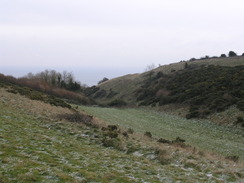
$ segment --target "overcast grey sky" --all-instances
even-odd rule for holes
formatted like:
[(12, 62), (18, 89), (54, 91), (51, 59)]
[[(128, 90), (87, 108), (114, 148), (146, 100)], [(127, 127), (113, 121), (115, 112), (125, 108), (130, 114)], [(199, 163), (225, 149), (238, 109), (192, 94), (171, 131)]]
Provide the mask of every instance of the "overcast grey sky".
[(148, 64), (162, 65), (207, 55), (212, 56), (218, 56), (222, 53), (227, 53), (232, 50), (239, 54), (244, 53), (244, 21), (243, 0), (0, 0), (0, 73), (9, 74), (20, 76), (30, 71), (35, 72), (45, 69), (52, 69), (73, 71), (77, 79), (84, 83), (91, 85), (96, 83), (105, 76), (110, 78), (130, 73), (143, 72)]

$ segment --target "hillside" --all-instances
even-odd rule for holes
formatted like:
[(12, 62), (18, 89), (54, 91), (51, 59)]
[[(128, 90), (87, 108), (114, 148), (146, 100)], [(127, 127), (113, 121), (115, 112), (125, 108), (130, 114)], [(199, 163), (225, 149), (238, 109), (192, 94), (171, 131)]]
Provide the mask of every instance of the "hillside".
[(131, 74), (124, 76), (112, 79), (102, 83), (100, 85), (91, 87), (87, 89), (86, 93), (87, 95), (100, 103), (108, 103), (116, 99), (121, 99), (131, 104), (133, 104), (135, 100), (134, 95), (135, 90), (139, 87), (142, 81), (141, 75), (139, 74)]
[[(147, 133), (147, 136), (143, 135), (125, 127), (111, 124), (109, 120), (105, 120), (97, 115), (91, 116), (86, 114), (77, 106), (71, 105), (71, 107), (60, 106), (40, 100), (34, 100), (15, 91), (18, 87), (2, 83), (0, 89), (0, 182), (66, 182), (158, 182), (175, 182), (179, 181), (192, 183), (197, 182), (236, 182), (241, 181), (244, 176), (242, 169), (243, 168), (242, 157), (232, 153), (225, 157), (220, 156), (216, 154), (201, 151), (185, 143), (183, 139), (179, 138), (166, 139), (159, 141)], [(40, 96), (47, 96), (43, 93), (39, 93)]]
[[(229, 106), (237, 105), (240, 110), (243, 111), (244, 97), (243, 93), (244, 89), (243, 74), (244, 59), (243, 55), (238, 57), (215, 58), (185, 62), (183, 61), (178, 63), (162, 66), (159, 67), (151, 71), (140, 74), (128, 75), (113, 79), (102, 83), (88, 92), (88, 95), (94, 98), (98, 103), (110, 105), (114, 100), (118, 105), (125, 103), (130, 106), (136, 106), (140, 105), (147, 106), (161, 106), (162, 108), (166, 105), (171, 104), (175, 106), (185, 106), (186, 110), (184, 114), (187, 118), (200, 117), (204, 117), (224, 111), (229, 108)], [(175, 108), (177, 111), (178, 107)]]

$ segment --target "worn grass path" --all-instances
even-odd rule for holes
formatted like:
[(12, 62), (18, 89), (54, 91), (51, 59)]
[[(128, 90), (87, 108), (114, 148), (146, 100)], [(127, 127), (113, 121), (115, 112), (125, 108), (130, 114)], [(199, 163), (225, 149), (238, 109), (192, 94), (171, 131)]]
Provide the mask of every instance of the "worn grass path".
[(162, 112), (154, 111), (150, 109), (141, 108), (137, 109), (122, 109), (108, 108), (90, 107), (80, 106), (80, 108), (88, 113), (97, 117), (112, 124), (117, 124), (123, 127), (128, 128), (133, 128), (135, 131), (143, 133), (147, 131), (151, 132), (155, 137), (162, 138), (172, 140), (179, 136), (187, 141), (185, 142), (203, 150), (216, 152), (224, 156), (239, 156), (240, 160), (244, 160), (244, 135), (243, 130), (230, 127), (221, 126), (206, 120), (189, 120), (179, 117), (171, 115), (166, 114)]

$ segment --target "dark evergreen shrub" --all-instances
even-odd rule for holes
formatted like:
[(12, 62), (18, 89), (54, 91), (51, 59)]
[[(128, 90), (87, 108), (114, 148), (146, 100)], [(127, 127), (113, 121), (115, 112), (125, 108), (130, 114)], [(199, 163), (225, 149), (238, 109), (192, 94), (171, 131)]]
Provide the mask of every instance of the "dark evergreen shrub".
[(152, 137), (152, 136), (151, 132), (148, 132), (148, 131), (144, 133), (144, 135), (150, 138)]
[(234, 57), (238, 55), (233, 51), (229, 51), (229, 55), (228, 53), (229, 57)]
[(237, 102), (237, 108), (242, 111), (244, 111), (244, 100), (239, 100), (241, 101)]
[(124, 101), (120, 99), (116, 99), (111, 102), (107, 104), (109, 105), (107, 106), (114, 107), (122, 107), (127, 105), (128, 104)]

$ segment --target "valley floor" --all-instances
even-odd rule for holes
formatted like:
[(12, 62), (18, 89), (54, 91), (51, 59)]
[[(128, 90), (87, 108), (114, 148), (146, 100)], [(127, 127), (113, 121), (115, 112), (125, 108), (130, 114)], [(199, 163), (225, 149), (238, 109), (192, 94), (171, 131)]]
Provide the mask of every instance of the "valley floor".
[(178, 137), (183, 138), (186, 142), (188, 144), (198, 148), (204, 151), (209, 151), (216, 152), (224, 156), (238, 156), (242, 160), (244, 160), (244, 133), (243, 129), (230, 126), (219, 125), (211, 122), (207, 120), (188, 120), (182, 117), (179, 117), (175, 115), (170, 115), (163, 112), (159, 112), (149, 108), (128, 108), (124, 109), (92, 107), (80, 106), (80, 108), (86, 112), (112, 124), (118, 125), (125, 128), (131, 128), (140, 133), (150, 132), (154, 137), (167, 139), (172, 140)]

